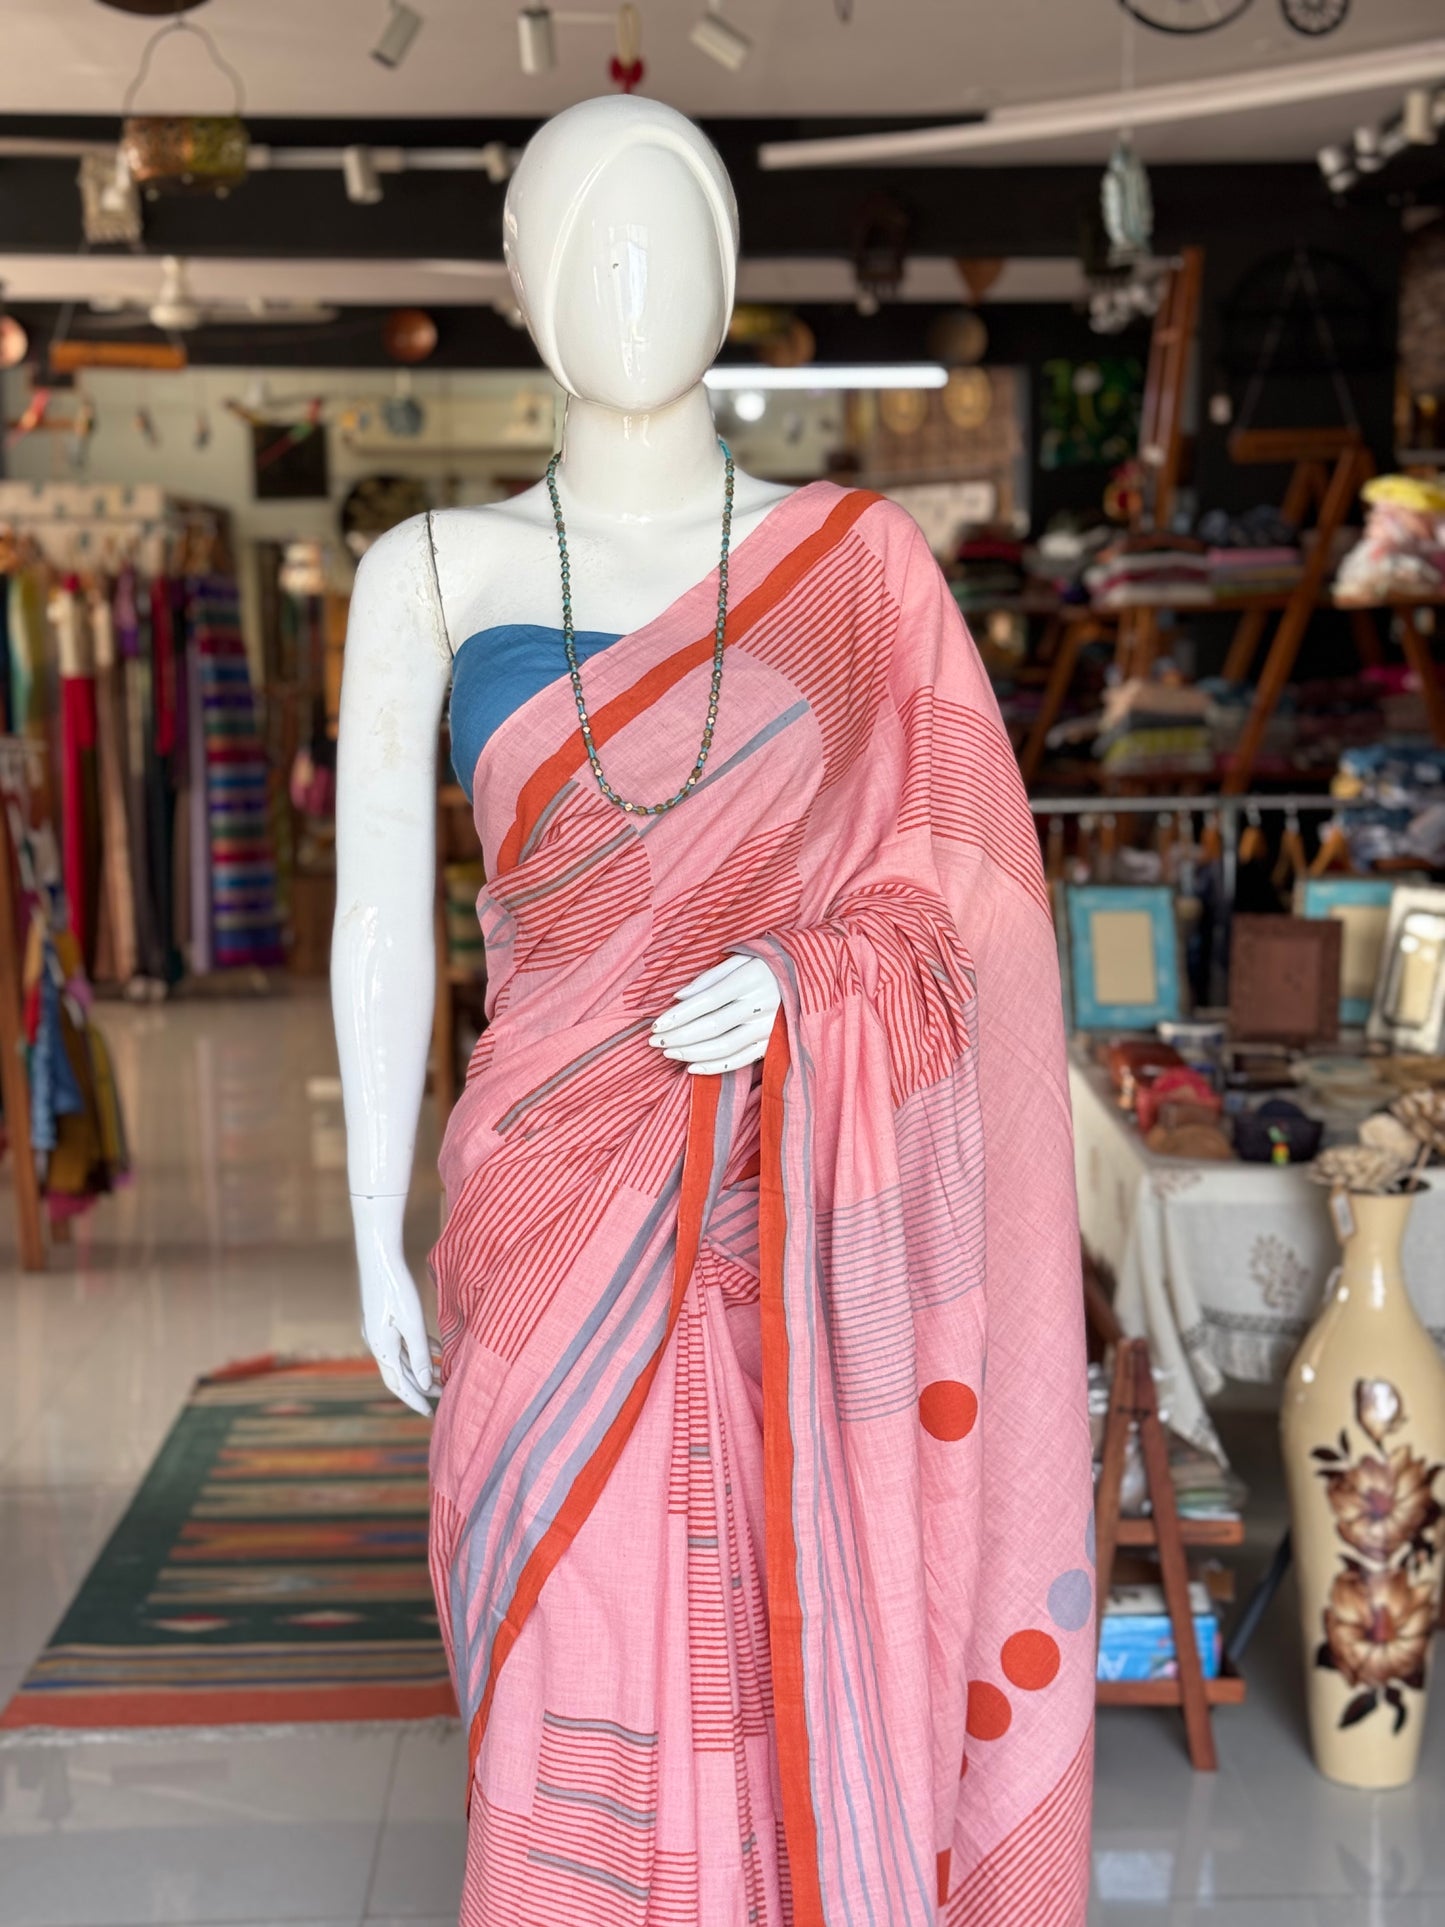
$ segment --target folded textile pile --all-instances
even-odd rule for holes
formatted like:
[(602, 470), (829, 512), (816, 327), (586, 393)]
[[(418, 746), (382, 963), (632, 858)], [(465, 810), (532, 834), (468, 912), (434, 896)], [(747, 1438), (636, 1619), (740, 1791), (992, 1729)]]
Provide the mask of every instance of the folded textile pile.
[(1210, 549), (1228, 549), (1299, 548), (1299, 529), (1272, 504), (1261, 504), (1236, 515), (1222, 509), (1209, 510), (1199, 518), (1195, 533)]
[(1445, 867), (1445, 749), (1408, 742), (1385, 742), (1348, 749), (1341, 757), (1331, 790), (1342, 806), (1332, 825), (1345, 835), (1356, 868), (1367, 871), (1379, 863), (1402, 864), (1414, 862), (1428, 868)]
[(1369, 509), (1363, 536), (1340, 564), (1333, 587), (1337, 602), (1361, 604), (1401, 597), (1445, 597), (1445, 484), (1402, 475), (1373, 477), (1360, 492)]
[(1210, 700), (1205, 690), (1177, 681), (1131, 679), (1108, 690), (1094, 752), (1111, 774), (1206, 774), (1213, 769), (1214, 758), (1208, 723)]
[(1147, 534), (1129, 533), (1112, 542), (1085, 571), (1085, 581), (1096, 606), (1107, 611), (1146, 605), (1194, 606), (1208, 604), (1212, 599), (1209, 553), (1204, 544), (1192, 537), (1170, 533)]
[(1302, 557), (1296, 547), (1212, 548), (1207, 552), (1211, 584), (1215, 599), (1221, 601), (1263, 595), (1286, 594), (1298, 583), (1303, 567)]
[(1026, 553), (1026, 564), (1031, 577), (1049, 587), (1064, 601), (1087, 602), (1088, 594), (1083, 578), (1087, 568), (1117, 533), (1113, 525), (1068, 511), (1061, 511), (1051, 518), (1044, 532)]
[[(1220, 679), (1205, 679), (1200, 686), (1209, 698), (1208, 720), (1211, 739), (1216, 755), (1227, 759), (1236, 750), (1250, 716), (1254, 693), (1252, 685), (1227, 683)], [(1293, 696), (1287, 690), (1268, 720), (1256, 757), (1263, 763), (1282, 763), (1287, 761), (1297, 737), (1297, 721)]]
[(1019, 598), (1025, 589), (1024, 546), (1010, 534), (988, 529), (967, 531), (959, 544), (949, 578), (955, 599), (964, 611)]

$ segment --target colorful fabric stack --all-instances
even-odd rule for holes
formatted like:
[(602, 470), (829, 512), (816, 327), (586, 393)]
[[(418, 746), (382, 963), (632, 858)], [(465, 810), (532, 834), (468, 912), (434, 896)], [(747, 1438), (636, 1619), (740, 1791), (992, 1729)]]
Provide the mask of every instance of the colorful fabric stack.
[(1363, 537), (1341, 564), (1333, 587), (1337, 602), (1363, 604), (1398, 598), (1445, 598), (1445, 483), (1401, 475), (1373, 477), (1361, 491), (1369, 511)]
[(1287, 594), (1297, 584), (1303, 567), (1297, 528), (1272, 505), (1261, 504), (1238, 515), (1215, 508), (1201, 517), (1195, 533), (1208, 545), (1208, 560), (1214, 597), (1223, 602), (1256, 596)]
[(1105, 610), (1154, 605), (1173, 607), (1207, 605), (1212, 598), (1209, 556), (1203, 543), (1187, 535), (1130, 533), (1110, 544), (1084, 574), (1095, 606)]
[(1298, 583), (1303, 566), (1299, 549), (1287, 547), (1265, 548), (1211, 548), (1207, 553), (1211, 584), (1215, 599), (1224, 602), (1264, 595), (1287, 595)]
[(1102, 722), (1094, 752), (1111, 775), (1209, 774), (1215, 763), (1208, 722), (1209, 698), (1203, 690), (1183, 683), (1133, 679), (1107, 692)]
[(1026, 555), (1026, 565), (1031, 576), (1067, 602), (1087, 602), (1088, 594), (1084, 579), (1087, 568), (1115, 537), (1117, 532), (1112, 525), (1064, 511), (1052, 517), (1046, 529)]
[(282, 953), (275, 860), (270, 834), (267, 765), (258, 729), (233, 580), (218, 577), (194, 580), (189, 586), (189, 616), (206, 765), (206, 792), (209, 836), (210, 964), (217, 969), (279, 963)]
[(1024, 545), (1007, 532), (980, 529), (967, 533), (960, 542), (949, 577), (955, 599), (962, 610), (967, 611), (1016, 599), (1021, 596), (1025, 585)]

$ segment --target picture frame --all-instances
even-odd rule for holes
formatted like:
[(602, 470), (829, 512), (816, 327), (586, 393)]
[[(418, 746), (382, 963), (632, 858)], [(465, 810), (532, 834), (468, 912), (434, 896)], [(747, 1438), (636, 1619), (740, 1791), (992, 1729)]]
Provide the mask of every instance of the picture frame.
[(1335, 917), (1312, 920), (1294, 916), (1236, 915), (1231, 924), (1229, 972), (1229, 1034), (1232, 1041), (1303, 1045), (1334, 1042), (1339, 1036), (1344, 924)]
[(1387, 934), (1391, 903), (1398, 881), (1392, 878), (1327, 876), (1301, 879), (1295, 888), (1294, 915), (1309, 920), (1335, 919), (1343, 925), (1341, 968), (1340, 1024), (1349, 1027), (1364, 1027), (1369, 1019)]
[(1384, 1043), (1398, 1051), (1433, 1055), (1445, 1048), (1445, 888), (1397, 886), (1394, 890), (1377, 981), (1366, 1028), (1370, 1040)]
[(1175, 898), (1169, 886), (1064, 885), (1059, 937), (1072, 1027), (1080, 1031), (1151, 1030), (1162, 1021), (1178, 1021), (1184, 1016), (1183, 983)]

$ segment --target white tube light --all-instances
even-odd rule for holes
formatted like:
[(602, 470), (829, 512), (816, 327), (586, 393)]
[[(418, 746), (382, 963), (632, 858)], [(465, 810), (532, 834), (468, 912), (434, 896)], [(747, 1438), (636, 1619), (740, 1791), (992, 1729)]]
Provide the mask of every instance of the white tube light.
[(689, 36), (692, 44), (711, 59), (731, 72), (738, 72), (748, 59), (753, 46), (748, 37), (724, 19), (714, 6), (696, 22)]
[(955, 155), (1098, 132), (1117, 133), (1118, 128), (1177, 123), (1418, 84), (1421, 72), (1445, 73), (1445, 38), (1375, 51), (1136, 89), (1132, 92), (1084, 96), (1033, 105), (1000, 108), (983, 120), (892, 133), (763, 144), (758, 151), (759, 165), (768, 170), (907, 161), (944, 165)]
[(557, 59), (554, 21), (551, 9), (545, 6), (533, 6), (522, 9), (517, 16), (520, 64), (524, 75), (535, 77), (555, 68)]
[(704, 384), (714, 393), (779, 390), (816, 392), (869, 389), (932, 389), (946, 386), (949, 372), (942, 364), (930, 362), (890, 364), (814, 364), (798, 367), (776, 367), (748, 364), (726, 364), (713, 367), (704, 376)]
[(423, 23), (422, 16), (402, 0), (390, 0), (390, 16), (377, 42), (371, 51), (373, 60), (391, 69), (398, 68), (405, 59)]

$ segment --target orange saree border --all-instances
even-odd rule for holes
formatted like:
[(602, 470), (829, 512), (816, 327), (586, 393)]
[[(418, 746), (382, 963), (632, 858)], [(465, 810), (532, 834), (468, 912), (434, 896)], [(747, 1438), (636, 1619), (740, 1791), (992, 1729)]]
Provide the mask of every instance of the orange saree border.
[[(882, 498), (868, 491), (848, 490), (815, 531), (792, 548), (728, 614), (726, 643), (737, 642), (840, 542), (864, 512)], [(689, 673), (711, 657), (716, 639), (710, 627), (707, 634), (673, 653), (589, 716), (594, 742), (599, 749)], [(496, 869), (499, 876), (511, 870), (540, 815), (575, 770), (580, 752), (569, 730), (568, 739), (531, 774), (520, 791), (515, 819), (499, 848)]]
[(524, 1566), (506, 1617), (494, 1640), (485, 1690), (469, 1732), (468, 1813), (476, 1780), (476, 1766), (502, 1666), (515, 1644), (548, 1578), (595, 1506), (637, 1422), (669, 1344), (696, 1261), (713, 1170), (715, 1131), (722, 1088), (718, 1076), (693, 1076), (687, 1135), (679, 1197), (673, 1288), (666, 1326), (658, 1347), (641, 1372), (590, 1461), (575, 1480), (562, 1507)]
[(792, 1886), (795, 1927), (825, 1927), (818, 1864), (817, 1830), (810, 1785), (808, 1732), (804, 1696), (802, 1621), (792, 1509), (793, 1450), (788, 1391), (788, 1339), (783, 1290), (787, 1212), (782, 1170), (784, 1084), (791, 1062), (785, 1019), (780, 1011), (765, 1056), (760, 1111), (759, 1251), (764, 1427), (764, 1492), (768, 1614), (782, 1815)]

